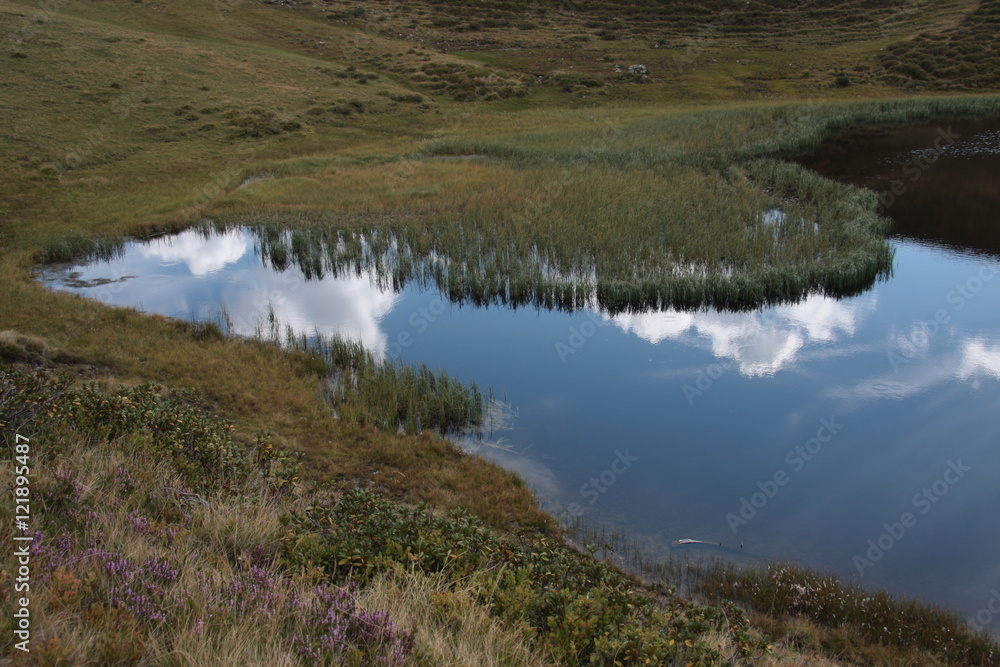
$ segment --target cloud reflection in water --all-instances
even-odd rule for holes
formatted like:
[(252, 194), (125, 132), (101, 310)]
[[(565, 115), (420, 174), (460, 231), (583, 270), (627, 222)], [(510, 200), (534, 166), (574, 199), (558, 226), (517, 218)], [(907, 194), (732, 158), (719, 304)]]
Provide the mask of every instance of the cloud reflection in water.
[(730, 359), (736, 363), (740, 373), (746, 376), (770, 376), (792, 365), (808, 345), (835, 344), (841, 338), (853, 336), (858, 329), (863, 317), (876, 309), (876, 296), (872, 294), (864, 297), (842, 301), (819, 295), (809, 297), (801, 302), (748, 313), (731, 313), (708, 311), (689, 313), (671, 311), (603, 316), (624, 331), (654, 344), (670, 340), (701, 347), (707, 345), (718, 359)]

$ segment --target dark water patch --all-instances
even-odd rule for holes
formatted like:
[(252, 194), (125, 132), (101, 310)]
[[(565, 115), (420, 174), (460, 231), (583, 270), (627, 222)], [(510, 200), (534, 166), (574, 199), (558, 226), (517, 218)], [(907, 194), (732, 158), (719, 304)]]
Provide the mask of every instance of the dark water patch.
[(954, 250), (1000, 256), (1000, 120), (948, 122), (901, 128), (860, 130), (837, 136), (824, 143), (813, 155), (800, 159), (801, 163), (827, 177), (867, 188), (879, 193), (880, 211), (894, 220), (893, 234), (900, 238), (942, 246)]

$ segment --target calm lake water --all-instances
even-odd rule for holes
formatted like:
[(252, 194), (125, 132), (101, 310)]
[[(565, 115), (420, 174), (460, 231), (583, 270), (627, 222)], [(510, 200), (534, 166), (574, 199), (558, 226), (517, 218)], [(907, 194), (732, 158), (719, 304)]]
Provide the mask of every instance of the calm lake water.
[[(822, 297), (746, 313), (666, 311), (611, 316), (596, 310), (565, 312), (453, 306), (434, 292), (411, 287), (397, 294), (370, 275), (306, 281), (295, 267), (279, 272), (265, 268), (250, 232), (241, 230), (208, 237), (193, 231), (147, 243), (132, 243), (116, 261), (48, 269), (41, 275), (53, 288), (184, 319), (217, 319), (225, 307), (236, 333), (249, 334), (270, 315), (298, 330), (356, 337), (380, 356), (445, 368), (455, 376), (491, 387), (512, 406), (506, 429), (493, 432), (501, 447), (466, 445), (521, 473), (549, 509), (626, 531), (650, 552), (665, 556), (732, 555), (747, 560), (785, 559), (841, 574), (845, 578), (938, 602), (971, 617), (984, 608), (1000, 584), (1000, 164), (1000, 131), (995, 124), (965, 124), (855, 134), (832, 141), (805, 163), (826, 174), (890, 192), (885, 212), (897, 220), (895, 275), (859, 297), (841, 300)], [(719, 547), (672, 545), (683, 538), (723, 544)]]

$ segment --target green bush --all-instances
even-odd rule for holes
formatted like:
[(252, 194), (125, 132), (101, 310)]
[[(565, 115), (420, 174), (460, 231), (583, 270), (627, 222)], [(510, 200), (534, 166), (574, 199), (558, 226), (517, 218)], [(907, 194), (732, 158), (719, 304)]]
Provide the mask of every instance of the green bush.
[(399, 566), (427, 573), (444, 573), (450, 582), (475, 583), (483, 601), (497, 617), (513, 625), (526, 625), (533, 630), (535, 644), (559, 664), (629, 665), (669, 664), (720, 665), (721, 655), (699, 642), (703, 634), (715, 631), (728, 633), (746, 665), (766, 652), (766, 642), (750, 639), (744, 614), (731, 603), (713, 607), (696, 607), (677, 599), (657, 600), (610, 564), (590, 558), (542, 536), (527, 536), (513, 540), (499, 536), (464, 510), (454, 510), (446, 517), (435, 516), (425, 507), (405, 507), (369, 490), (357, 489), (344, 494), (333, 503), (313, 503), (305, 511), (288, 517), (282, 557), (295, 566), (322, 568), (333, 582), (368, 581), (376, 574)]
[(74, 432), (93, 445), (138, 434), (149, 438), (151, 450), (155, 457), (167, 460), (193, 485), (207, 490), (223, 488), (236, 479), (247, 477), (265, 462), (269, 472), (273, 461), (279, 461), (275, 479), (279, 486), (296, 479), (296, 466), (289, 456), (276, 452), (265, 436), (258, 437), (257, 447), (249, 449), (232, 441), (233, 424), (208, 412), (196, 390), (164, 391), (158, 385), (147, 383), (134, 387), (119, 386), (110, 392), (101, 391), (93, 382), (77, 389), (70, 388), (71, 380), (66, 375), (53, 376), (43, 371), (26, 371), (4, 364), (0, 369), (0, 426), (6, 446), (15, 434), (30, 438), (58, 437), (65, 431)]

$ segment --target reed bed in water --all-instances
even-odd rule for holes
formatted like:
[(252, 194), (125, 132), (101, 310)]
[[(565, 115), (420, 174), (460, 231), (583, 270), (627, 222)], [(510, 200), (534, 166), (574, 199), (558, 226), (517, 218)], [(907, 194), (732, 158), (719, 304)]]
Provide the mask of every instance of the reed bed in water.
[[(740, 310), (799, 299), (812, 292), (844, 297), (863, 291), (891, 272), (892, 252), (886, 238), (890, 222), (878, 216), (875, 193), (830, 181), (780, 158), (814, 145), (831, 132), (861, 125), (887, 125), (1000, 115), (1000, 97), (883, 101), (843, 104), (805, 103), (668, 113), (654, 118), (608, 123), (590, 130), (536, 132), (485, 140), (481, 134), (442, 139), (404, 159), (399, 156), (355, 163), (332, 161), (268, 165), (270, 177), (219, 201), (213, 218), (220, 226), (255, 225), (270, 262), (279, 269), (296, 264), (309, 279), (326, 273), (374, 271), (385, 283), (398, 288), (411, 281), (436, 287), (455, 301), (571, 309), (596, 304), (612, 312), (658, 308), (716, 308)], [(65, 258), (83, 247), (71, 239), (45, 253), (48, 259)], [(481, 160), (441, 161), (440, 156), (478, 156)]]
[(114, 238), (92, 237), (76, 232), (50, 240), (39, 252), (39, 260), (46, 264), (61, 263), (67, 263), (82, 257), (95, 260), (110, 260), (119, 256), (123, 250), (125, 241), (119, 237)]
[[(454, 300), (570, 309), (595, 303), (611, 312), (657, 308), (715, 308), (742, 310), (801, 298), (811, 293), (850, 297), (891, 272), (892, 252), (886, 238), (890, 222), (878, 216), (875, 193), (827, 180), (780, 157), (800, 152), (841, 128), (1000, 115), (1000, 101), (996, 97), (865, 102), (847, 104), (801, 103), (664, 114), (656, 118), (614, 123), (586, 131), (548, 131), (485, 139), (481, 134), (438, 140), (407, 159), (365, 167), (364, 179), (357, 169), (336, 169), (305, 179), (276, 180), (223, 205), (216, 219), (224, 225), (261, 225), (261, 241), (275, 266), (298, 265), (308, 277), (339, 271), (372, 271), (396, 287), (412, 281), (435, 286)], [(480, 156), (481, 160), (441, 162), (445, 156)]]
[(269, 327), (261, 327), (256, 337), (313, 355), (321, 366), (318, 370), (325, 378), (322, 388), (323, 398), (333, 406), (338, 418), (391, 431), (402, 430), (410, 434), (418, 433), (425, 428), (436, 429), (441, 432), (457, 432), (478, 426), (482, 423), (484, 398), (474, 381), (469, 387), (443, 371), (434, 371), (425, 365), (413, 366), (378, 358), (360, 342), (339, 337), (296, 333), (289, 327), (283, 333), (272, 316)]
[[(268, 262), (279, 270), (296, 265), (306, 277), (374, 273), (383, 284), (398, 288), (410, 282), (436, 287), (455, 301), (571, 309), (595, 303), (611, 312), (657, 308), (698, 308), (708, 306), (737, 310), (800, 298), (813, 292), (844, 296), (866, 289), (891, 269), (892, 252), (885, 239), (887, 221), (876, 216), (874, 193), (830, 182), (796, 165), (770, 160), (758, 160), (717, 173), (679, 164), (660, 170), (621, 169), (598, 165), (559, 178), (557, 192), (546, 191), (547, 170), (536, 166), (502, 173), (496, 188), (470, 193), (459, 211), (383, 214), (380, 226), (360, 227), (353, 221), (319, 216), (304, 224), (288, 225), (287, 215), (260, 213), (222, 217), (223, 224), (256, 224), (259, 245)], [(530, 191), (519, 208), (512, 193)]]
[[(827, 180), (797, 165), (767, 156), (799, 152), (835, 130), (863, 124), (887, 125), (1000, 114), (999, 98), (966, 98), (831, 104), (790, 104), (667, 114), (584, 132), (538, 132), (488, 140), (474, 136), (436, 142), (412, 160), (382, 160), (372, 164), (320, 166), (327, 170), (304, 179), (300, 168), (251, 188), (218, 210), (218, 226), (256, 225), (263, 252), (277, 269), (298, 266), (307, 278), (342, 272), (373, 272), (386, 284), (398, 288), (411, 281), (435, 287), (457, 302), (570, 309), (596, 304), (610, 312), (662, 308), (742, 310), (801, 298), (812, 292), (844, 297), (863, 291), (891, 272), (892, 251), (885, 238), (890, 224), (878, 215), (875, 193)], [(44, 254), (49, 261), (96, 249), (74, 237), (55, 242)], [(432, 155), (485, 155), (492, 160), (466, 164), (434, 162)]]

